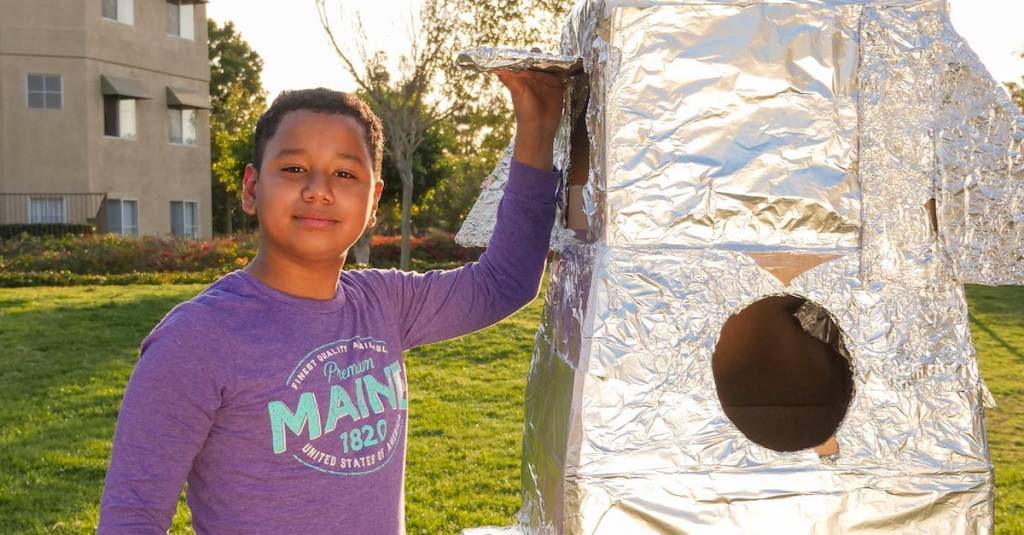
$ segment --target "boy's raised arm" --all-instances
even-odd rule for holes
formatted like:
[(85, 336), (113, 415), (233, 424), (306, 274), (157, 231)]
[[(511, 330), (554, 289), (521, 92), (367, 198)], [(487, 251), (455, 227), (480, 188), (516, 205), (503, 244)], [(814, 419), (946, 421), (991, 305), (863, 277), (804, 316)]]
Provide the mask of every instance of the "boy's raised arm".
[(184, 305), (169, 314), (142, 344), (140, 357), (127, 386), (118, 417), (110, 465), (107, 472), (101, 505), (98, 534), (165, 534), (170, 527), (181, 490), (197, 453), (209, 433), (216, 409), (220, 404), (221, 380), (227, 373), (207, 358), (201, 341), (203, 329), (182, 325), (196, 322), (186, 318), (190, 305)]
[(499, 71), (498, 76), (508, 89), (512, 99), (517, 125), (513, 161), (508, 182), (498, 212), (496, 225), (487, 249), (478, 261), (454, 270), (429, 272), (424, 274), (389, 274), (400, 279), (387, 285), (398, 289), (396, 306), (400, 307), (403, 347), (412, 347), (462, 335), (490, 325), (513, 313), (536, 297), (543, 271), (555, 214), (556, 191), (560, 181), (560, 174), (552, 170), (554, 140), (563, 108), (564, 82), (553, 75), (530, 71)]

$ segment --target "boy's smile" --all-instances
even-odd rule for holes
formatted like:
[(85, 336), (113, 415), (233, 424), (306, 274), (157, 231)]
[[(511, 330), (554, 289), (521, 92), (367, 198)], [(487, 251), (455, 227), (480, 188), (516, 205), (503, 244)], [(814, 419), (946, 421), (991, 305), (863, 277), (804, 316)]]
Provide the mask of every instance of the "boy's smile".
[(265, 157), (259, 170), (248, 166), (244, 181), (243, 209), (248, 213), (257, 215), (260, 225), (260, 241), (259, 260), (269, 265), (284, 263), (294, 266), (341, 268), (348, 250), (368, 226), (376, 222), (375, 211), (383, 185), (373, 174), (373, 164), (363, 126), (350, 116), (298, 110), (286, 114), (265, 149)]

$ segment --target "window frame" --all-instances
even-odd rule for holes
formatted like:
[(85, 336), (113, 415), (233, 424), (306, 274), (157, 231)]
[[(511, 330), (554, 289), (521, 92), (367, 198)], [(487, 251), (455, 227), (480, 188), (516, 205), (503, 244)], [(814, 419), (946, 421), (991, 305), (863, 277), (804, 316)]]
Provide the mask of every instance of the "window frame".
[[(51, 225), (68, 224), (68, 210), (66, 197), (62, 195), (43, 194), (29, 196), (27, 203), (28, 224)], [(32, 208), (32, 202), (39, 200), (59, 200), (61, 207), (61, 220), (57, 222), (36, 222), (32, 220), (33, 213)]]
[(114, 17), (112, 18), (106, 14), (103, 0), (100, 0), (101, 8), (101, 18), (108, 21), (119, 22), (117, 18), (119, 4), (119, 0), (114, 0)]
[[(175, 123), (171, 116), (177, 112), (177, 123), (180, 139), (176, 140), (172, 137), (170, 127), (168, 130), (168, 135), (169, 143), (176, 146), (195, 147), (198, 145), (199, 130), (198, 125), (198, 110), (194, 108), (178, 107), (168, 107), (168, 127)], [(190, 132), (192, 135), (192, 143), (187, 142), (186, 133), (190, 131), (185, 127), (187, 115), (192, 117), (192, 123), (194, 127)]]
[(115, 18), (108, 17), (103, 10), (102, 0), (101, 1), (101, 19), (107, 21), (114, 22), (130, 26), (134, 26), (134, 0), (114, 0), (116, 13)]
[[(193, 239), (198, 239), (199, 235), (199, 202), (195, 200), (184, 199), (180, 200), (170, 200), (170, 226), (172, 236)], [(181, 227), (183, 233), (179, 234), (174, 233), (175, 228), (174, 215), (174, 203), (181, 203), (182, 224)], [(186, 206), (193, 205), (193, 223), (191, 226), (192, 233), (189, 232), (190, 225), (186, 218)]]
[[(123, 97), (118, 95), (103, 95), (103, 133), (105, 138), (133, 141), (138, 139), (138, 99), (134, 98)], [(134, 101), (134, 111), (132, 115), (133, 124), (131, 129), (132, 133), (130, 136), (124, 134), (124, 120), (121, 105), (123, 101)], [(107, 113), (107, 101), (114, 101), (116, 108), (116, 125), (117, 135), (108, 134)]]
[[(60, 111), (64, 109), (64, 97), (63, 99), (64, 90), (63, 75), (50, 73), (35, 73), (31, 72), (25, 74), (26, 103), (27, 109), (37, 111)], [(54, 93), (47, 90), (46, 85), (46, 77), (56, 77), (59, 82), (59, 89), (56, 94), (59, 96), (60, 102), (58, 108), (51, 108), (46, 105), (46, 96)], [(42, 91), (32, 90), (30, 87), (30, 79), (33, 77), (42, 77), (43, 87)], [(43, 107), (32, 107), (30, 94), (41, 94), (43, 98)]]
[[(184, 2), (181, 0), (165, 0), (165, 5), (169, 7), (173, 6), (177, 11), (177, 26), (174, 34), (170, 30), (170, 20), (166, 21), (168, 28), (167, 36), (184, 40), (195, 41), (196, 28), (195, 17), (195, 5), (191, 2)], [(187, 24), (189, 32), (183, 31)], [(166, 14), (169, 19), (170, 13), (168, 10)], [(188, 16), (184, 13), (188, 11)], [(188, 9), (183, 9), (188, 6)]]
[[(119, 199), (121, 206), (121, 234), (125, 236), (139, 236), (139, 221), (140, 217), (139, 202), (138, 198), (122, 198)], [(135, 209), (135, 219), (133, 228), (133, 232), (129, 233), (124, 232), (125, 226), (125, 214), (124, 209), (126, 201), (134, 203)]]
[[(139, 221), (140, 217), (139, 202), (138, 198), (124, 197), (108, 198), (105, 202), (112, 203), (116, 203), (119, 211), (119, 221), (120, 225), (118, 229), (108, 229), (108, 233), (115, 233), (122, 236), (139, 236)], [(125, 233), (125, 201), (135, 203), (135, 221), (133, 227), (134, 233)]]

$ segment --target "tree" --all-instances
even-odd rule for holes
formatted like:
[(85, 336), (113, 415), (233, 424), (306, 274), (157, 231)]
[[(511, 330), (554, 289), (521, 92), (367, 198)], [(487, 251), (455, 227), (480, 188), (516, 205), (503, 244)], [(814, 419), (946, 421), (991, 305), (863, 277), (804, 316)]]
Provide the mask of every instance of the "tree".
[(254, 101), (241, 83), (228, 86), (224, 100), (220, 103), (221, 113), (211, 119), (211, 152), (216, 152), (217, 158), (211, 162), (213, 174), (225, 194), (224, 214), (228, 233), (232, 232), (234, 227), (234, 201), (240, 198), (242, 187), (241, 180), (245, 167), (251, 160), (253, 149), (253, 133), (259, 118), (265, 110), (265, 100)]
[(432, 228), (452, 233), (457, 231), (478, 197), (481, 183), (490, 173), (510, 142), (513, 133), (508, 120), (503, 114), (491, 112), (464, 114), (449, 120), (437, 122), (428, 132), (428, 140), (423, 146), (429, 146), (432, 137), (440, 150), (435, 168), (429, 171), (437, 175), (432, 187), (426, 190), (417, 202), (414, 218), (420, 228)]
[(482, 109), (497, 110), (507, 118), (508, 112), (503, 100), (497, 100), (496, 82), (490, 77), (456, 71), (452, 59), (457, 51), (472, 46), (522, 46), (541, 42), (551, 43), (556, 35), (552, 23), (567, 10), (567, 0), (528, 0), (520, 2), (507, 2), (503, 0), (423, 0), (416, 21), (410, 21), (408, 52), (402, 54), (395, 73), (388, 68), (388, 58), (383, 51), (367, 52), (367, 33), (358, 17), (341, 17), (347, 24), (345, 35), (354, 35), (353, 49), (336, 40), (327, 0), (315, 0), (323, 29), (346, 70), (356, 82), (360, 95), (367, 100), (381, 118), (386, 136), (385, 151), (397, 169), (402, 187), (401, 206), (401, 269), (408, 269), (411, 216), (415, 183), (415, 156), (428, 131), (436, 122), (459, 115), (472, 115)]
[[(445, 154), (451, 150), (455, 142), (445, 130), (435, 126), (425, 131), (423, 140), (414, 152), (413, 161), (414, 190), (417, 194), (431, 190), (438, 182), (446, 177), (447, 173)], [(383, 160), (382, 171), (382, 176), (385, 186), (380, 202), (386, 209), (390, 209), (392, 205), (400, 207), (402, 196), (401, 177), (397, 164), (391, 156), (386, 153)], [(391, 222), (385, 220), (378, 223), (378, 227), (387, 230), (392, 230), (387, 225)], [(400, 218), (395, 218), (393, 228), (400, 229)], [(414, 205), (416, 199), (414, 195)]]
[(266, 107), (266, 93), (260, 81), (263, 60), (237, 32), (232, 22), (226, 22), (222, 28), (214, 20), (208, 20), (209, 52), (211, 75), (210, 87), (211, 103), (211, 168), (212, 173), (213, 213), (223, 232), (231, 233), (239, 225), (252, 226), (253, 222), (235, 208), (240, 193), (241, 179), (245, 165), (250, 161), (252, 150), (252, 135), (256, 122)]

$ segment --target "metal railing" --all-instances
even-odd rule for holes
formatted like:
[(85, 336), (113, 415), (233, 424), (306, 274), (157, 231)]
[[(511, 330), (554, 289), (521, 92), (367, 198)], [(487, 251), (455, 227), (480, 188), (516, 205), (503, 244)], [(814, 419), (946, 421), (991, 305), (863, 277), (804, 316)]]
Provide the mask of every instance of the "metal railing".
[(73, 226), (89, 225), (99, 232), (105, 232), (107, 220), (105, 210), (107, 193), (0, 193), (0, 228), (20, 227), (24, 225), (31, 226), (32, 230), (41, 233), (55, 233)]

